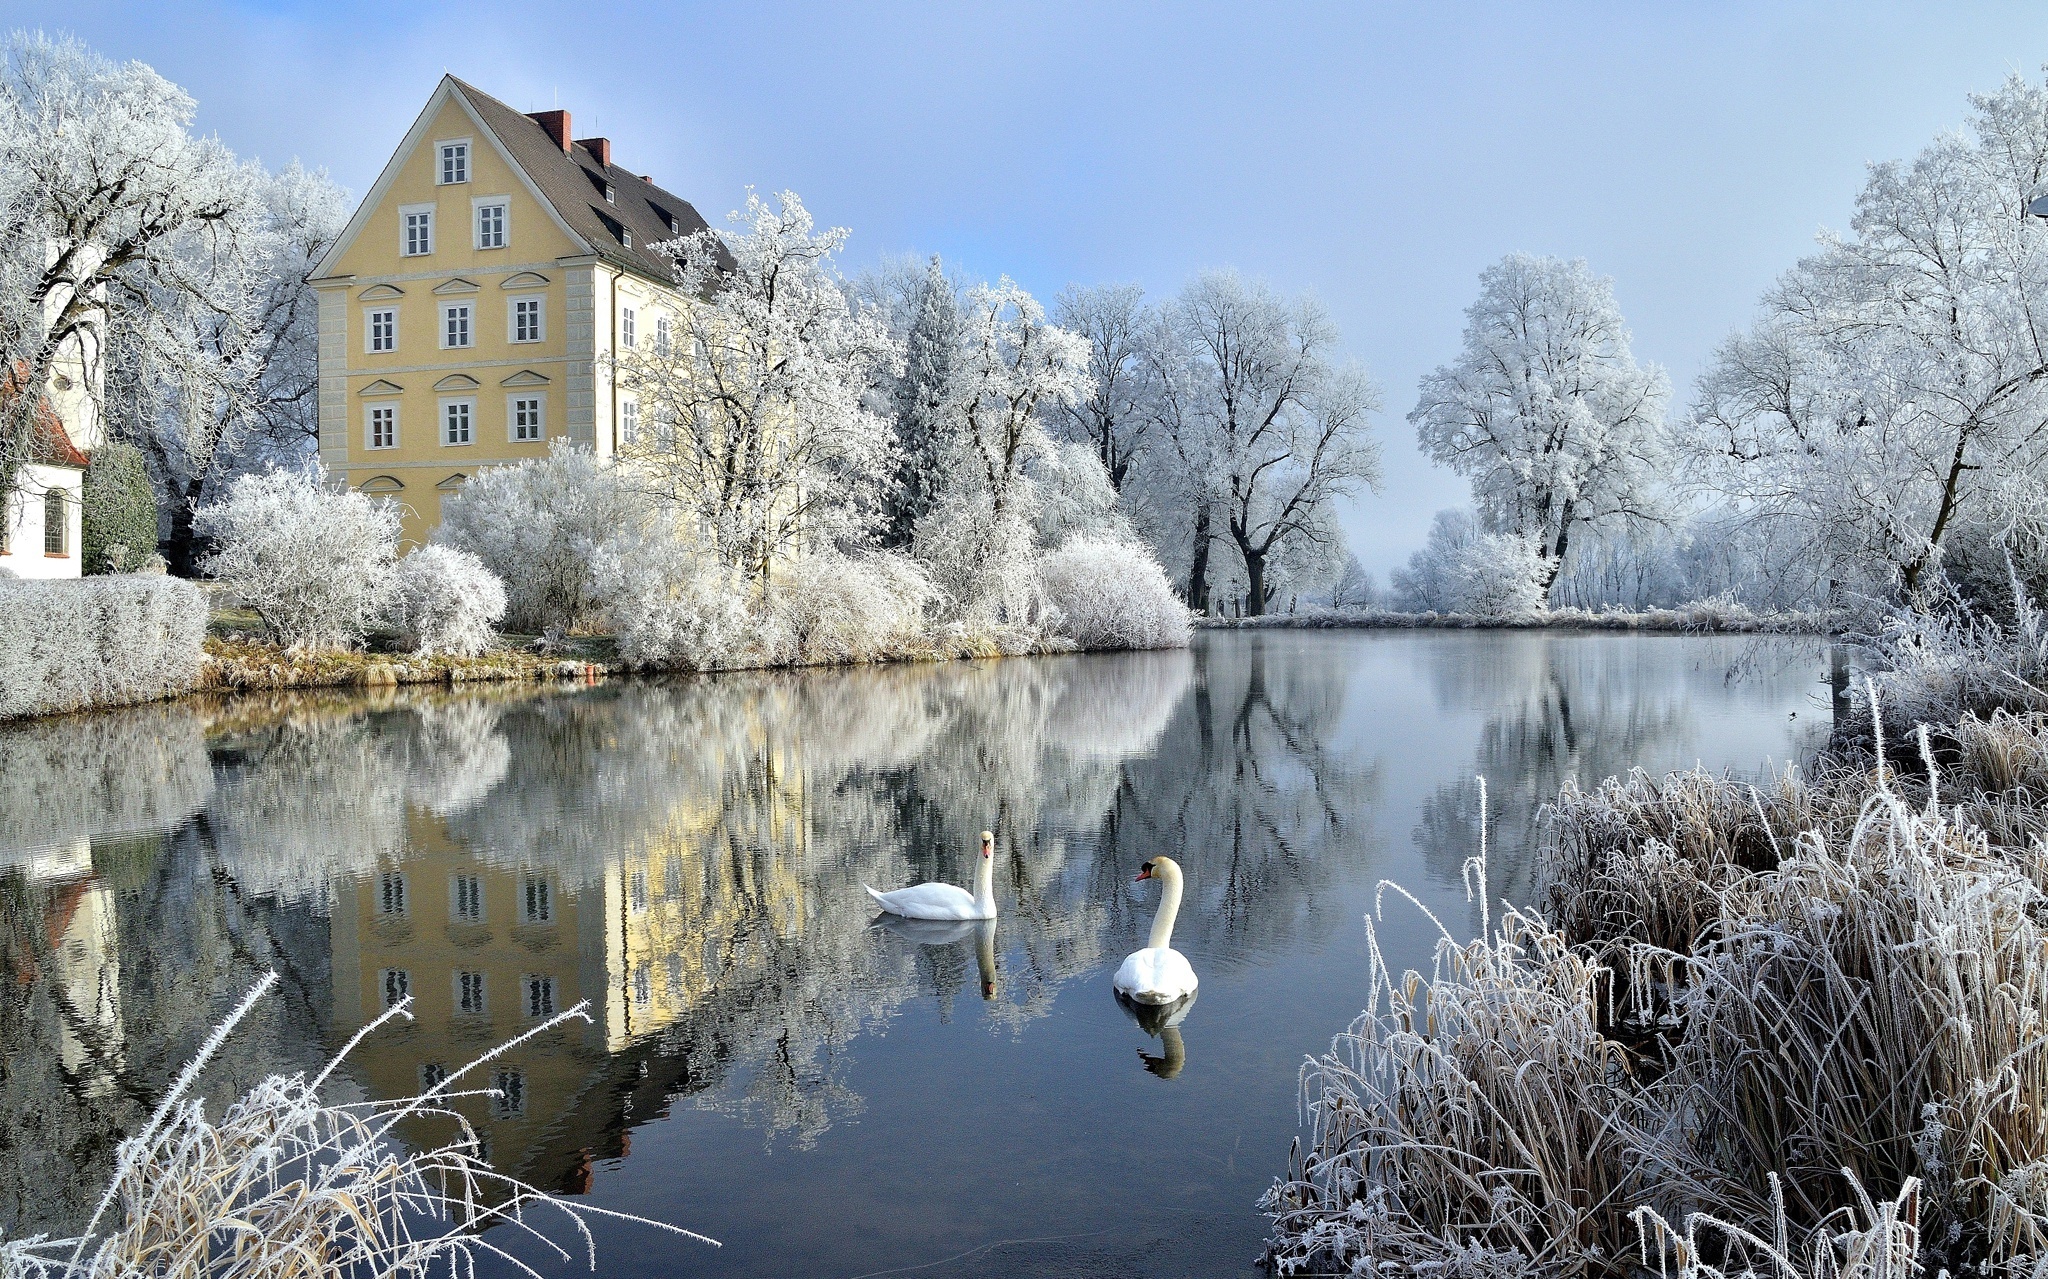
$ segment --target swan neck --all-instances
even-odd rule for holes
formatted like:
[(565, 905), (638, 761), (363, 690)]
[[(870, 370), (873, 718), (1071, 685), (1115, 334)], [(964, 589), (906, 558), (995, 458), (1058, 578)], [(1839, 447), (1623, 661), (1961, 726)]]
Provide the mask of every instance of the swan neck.
[(1182, 896), (1182, 877), (1177, 866), (1167, 865), (1158, 877), (1162, 882), (1162, 897), (1152, 925), (1147, 947), (1154, 949), (1166, 949), (1170, 947), (1172, 933)]
[(977, 853), (977, 865), (975, 881), (975, 898), (977, 906), (992, 913), (994, 901), (992, 886), (993, 864), (993, 856), (981, 856)]

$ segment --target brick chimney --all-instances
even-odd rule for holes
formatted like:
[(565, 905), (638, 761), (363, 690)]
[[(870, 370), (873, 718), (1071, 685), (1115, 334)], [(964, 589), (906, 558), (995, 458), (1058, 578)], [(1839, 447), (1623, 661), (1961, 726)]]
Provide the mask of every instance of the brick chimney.
[(530, 113), (528, 117), (540, 125), (550, 138), (567, 153), (571, 148), (571, 133), (570, 112), (560, 109), (542, 112)]
[(608, 138), (597, 137), (576, 140), (576, 144), (587, 149), (602, 167), (608, 168), (611, 166), (611, 146)]

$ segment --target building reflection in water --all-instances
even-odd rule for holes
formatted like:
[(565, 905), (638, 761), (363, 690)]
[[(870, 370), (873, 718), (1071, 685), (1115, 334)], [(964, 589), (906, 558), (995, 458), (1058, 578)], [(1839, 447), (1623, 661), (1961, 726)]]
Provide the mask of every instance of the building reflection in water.
[[(268, 967), (282, 973), (281, 993), (232, 1040), (206, 1085), (218, 1100), (272, 1071), (310, 1069), (393, 1002), (411, 996), (416, 1015), (359, 1045), (341, 1082), (347, 1096), (406, 1096), (556, 1013), (583, 1002), (591, 1015), (517, 1047), (480, 1072), (499, 1096), (458, 1101), (501, 1169), (539, 1185), (577, 1194), (628, 1148), (630, 1129), (679, 1105), (721, 1110), (753, 1124), (764, 1142), (804, 1146), (865, 1105), (847, 1070), (849, 1044), (914, 1001), (1020, 1036), (1075, 976), (1096, 971), (1143, 933), (1150, 907), (1123, 892), (1135, 865), (1161, 846), (1179, 849), (1193, 886), (1183, 928), (1219, 970), (1333, 926), (1324, 890), (1347, 860), (1367, 856), (1377, 771), (1337, 745), (1348, 676), (1343, 666), (1275, 661), (1262, 637), (1225, 663), (1205, 650), (526, 690), (318, 695), (179, 706), (0, 730), (4, 966), (18, 993), (0, 1012), (9, 1063), (0, 1092), (0, 1228), (54, 1228), (102, 1182), (118, 1135), (133, 1128), (214, 1020)], [(981, 828), (997, 830), (1000, 922), (943, 938), (875, 926), (859, 884), (966, 879)], [(1178, 1028), (1164, 1026), (1146, 1068), (1170, 1078), (1187, 1062)], [(55, 825), (26, 818), (37, 804), (67, 815)]]

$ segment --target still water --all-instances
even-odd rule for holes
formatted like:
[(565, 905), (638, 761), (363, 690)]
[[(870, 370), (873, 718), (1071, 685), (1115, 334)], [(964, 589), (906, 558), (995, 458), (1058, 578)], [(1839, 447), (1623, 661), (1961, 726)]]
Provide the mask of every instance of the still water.
[[(717, 1252), (623, 1223), (598, 1230), (607, 1275), (1230, 1274), (1251, 1272), (1265, 1226), (1254, 1203), (1282, 1165), (1297, 1124), (1297, 1068), (1360, 1010), (1365, 916), (1381, 879), (1399, 880), (1457, 931), (1477, 928), (1458, 877), (1479, 836), (1477, 774), (1489, 778), (1494, 895), (1527, 901), (1538, 806), (1563, 785), (1642, 767), (1755, 770), (1817, 746), (1830, 717), (1824, 650), (1813, 640), (1459, 632), (1209, 632), (1184, 652), (735, 676), (564, 689), (326, 695), (156, 707), (0, 729), (0, 1230), (63, 1230), (101, 1186), (118, 1136), (136, 1126), (209, 1026), (267, 967), (283, 981), (210, 1072), (209, 1095), (227, 1097), (267, 1072), (313, 1067), (400, 994), (413, 995), (419, 1018), (360, 1047), (341, 1085), (353, 1096), (405, 1094), (553, 1012), (587, 1000), (592, 1020), (523, 1045), (490, 1074), (503, 1097), (468, 1108), (495, 1164), (533, 1183), (722, 1238)], [(1120, 959), (1145, 943), (1156, 885), (1130, 882), (1144, 859), (1164, 852), (1184, 866), (1188, 892), (1173, 939), (1201, 977), (1199, 998), (1178, 1030), (1149, 1035), (1111, 997)], [(970, 880), (977, 832), (995, 830), (998, 924), (949, 932), (877, 926), (862, 886)], [(1392, 963), (1427, 969), (1434, 930), (1392, 895), (1382, 937)]]

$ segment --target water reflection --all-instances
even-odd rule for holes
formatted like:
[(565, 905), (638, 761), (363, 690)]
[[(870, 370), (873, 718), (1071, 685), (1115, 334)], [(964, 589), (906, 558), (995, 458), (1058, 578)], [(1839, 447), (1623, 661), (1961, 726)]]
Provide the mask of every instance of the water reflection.
[[(1534, 902), (1533, 859), (1514, 854), (1534, 844), (1540, 809), (1571, 780), (1587, 787), (1641, 765), (1654, 771), (1689, 768), (1701, 762), (1702, 714), (1725, 715), (1728, 701), (1776, 707), (1787, 682), (1811, 681), (1817, 646), (1807, 638), (1527, 635), (1481, 633), (1429, 650), (1432, 689), (1439, 709), (1485, 716), (1464, 775), (1444, 780), (1427, 801), (1414, 833), (1432, 876), (1443, 882), (1460, 882), (1463, 864), (1479, 849), (1479, 776), (1488, 779), (1488, 836), (1510, 856), (1491, 860), (1494, 900)], [(1790, 756), (1817, 747), (1828, 723), (1817, 691), (1806, 727), (1794, 736)], [(1673, 644), (1683, 645), (1681, 660), (1674, 661)], [(1758, 757), (1739, 766), (1750, 769), (1764, 761)]]
[[(121, 1134), (134, 1130), (214, 1019), (270, 967), (285, 980), (206, 1078), (210, 1097), (238, 1092), (265, 1072), (310, 1068), (399, 997), (414, 998), (417, 1020), (367, 1041), (342, 1080), (357, 1096), (406, 1094), (556, 1012), (587, 1000), (592, 1022), (564, 1026), (490, 1063), (498, 1098), (462, 1102), (498, 1165), (535, 1184), (575, 1193), (665, 1185), (690, 1202), (636, 1205), (740, 1240), (723, 1263), (762, 1274), (855, 1266), (978, 1225), (972, 1175), (937, 1152), (1008, 1140), (1016, 1217), (1128, 1210), (1130, 1124), (1179, 1122), (1180, 1110), (1130, 1111), (1130, 1026), (1101, 1003), (1118, 960), (1144, 944), (1154, 901), (1129, 883), (1144, 860), (1170, 853), (1187, 877), (1175, 938), (1210, 992), (1197, 1071), (1181, 1028), (1193, 1003), (1126, 1011), (1158, 1046), (1138, 1055), (1187, 1113), (1185, 1128), (1147, 1136), (1181, 1164), (1208, 1228), (1257, 1239), (1252, 1201), (1291, 1132), (1293, 1069), (1357, 1011), (1345, 947), (1380, 875), (1408, 878), (1409, 832), (1427, 870), (1453, 883), (1473, 838), (1466, 777), (1494, 778), (1501, 892), (1516, 888), (1536, 798), (1562, 781), (1696, 749), (1723, 729), (1755, 763), (1756, 722), (1782, 727), (1786, 688), (1814, 678), (1813, 654), (1751, 672), (1739, 644), (1535, 637), (1250, 635), (1215, 636), (1187, 652), (725, 677), (557, 690), (392, 691), (197, 703), (0, 727), (0, 1230), (63, 1229), (102, 1182)], [(861, 883), (969, 882), (981, 829), (995, 830), (999, 924), (875, 921)], [(832, 1223), (856, 1169), (894, 1182), (883, 1237)], [(944, 1116), (908, 1163), (892, 1163), (905, 1114)], [(1004, 1108), (974, 1112), (966, 1081), (1000, 1079)], [(655, 1125), (667, 1153), (633, 1155)]]
[(1138, 1055), (1146, 1071), (1162, 1079), (1174, 1079), (1184, 1069), (1188, 1055), (1180, 1027), (1199, 996), (1198, 990), (1168, 1004), (1150, 1004), (1138, 1003), (1118, 993), (1115, 998), (1119, 1008), (1148, 1035), (1161, 1041), (1161, 1052), (1154, 1054), (1138, 1048)]

